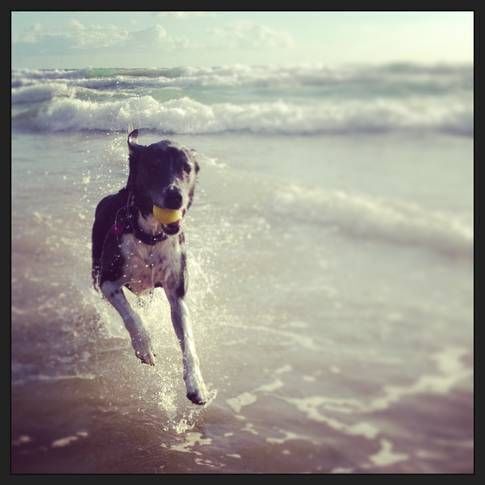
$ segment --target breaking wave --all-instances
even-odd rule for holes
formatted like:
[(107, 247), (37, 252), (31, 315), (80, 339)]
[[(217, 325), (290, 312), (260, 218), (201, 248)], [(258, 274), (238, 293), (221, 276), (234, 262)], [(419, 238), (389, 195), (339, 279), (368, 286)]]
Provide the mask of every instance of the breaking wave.
[(341, 86), (350, 84), (370, 86), (378, 84), (380, 86), (392, 85), (393, 89), (397, 87), (419, 88), (429, 90), (471, 89), (473, 85), (473, 68), (468, 65), (454, 65), (442, 64), (430, 65), (407, 63), (393, 63), (395, 64), (344, 66), (336, 68), (320, 64), (286, 66), (264, 65), (231, 65), (207, 67), (184, 66), (171, 68), (144, 68), (132, 69), (88, 68), (76, 70), (66, 69), (41, 70), (35, 69), (17, 69), (13, 71), (13, 81), (18, 85), (46, 80), (69, 80), (73, 83), (86, 82), (86, 80), (97, 80), (105, 82), (104, 86), (114, 85), (109, 81), (130, 80), (134, 83), (138, 83), (142, 80), (156, 82), (161, 85), (210, 87), (233, 86), (268, 86), (272, 88), (276, 85), (307, 86), (337, 84)]
[[(44, 105), (16, 114), (12, 120), (16, 128), (45, 131), (69, 131), (86, 130), (125, 131), (129, 125), (170, 134), (187, 134), (220, 133), (230, 131), (272, 134), (325, 134), (382, 133), (398, 130), (426, 130), (471, 136), (473, 132), (473, 117), (472, 108), (457, 100), (446, 104), (418, 99), (403, 102), (396, 100), (321, 102), (317, 104), (300, 104), (283, 101), (243, 103), (226, 103), (206, 104), (187, 97), (161, 102), (151, 96), (131, 97), (122, 100), (98, 101), (65, 96), (70, 91), (62, 84), (52, 84), (48, 89), (20, 88), (14, 93), (17, 101), (49, 99)], [(56, 89), (58, 96), (52, 98)]]
[(473, 253), (473, 229), (454, 215), (442, 212), (428, 211), (412, 203), (390, 200), (340, 191), (331, 191), (313, 190), (294, 185), (276, 193), (274, 201), (274, 210), (286, 216), (291, 210), (300, 218), (304, 217), (308, 222), (335, 226), (350, 236), (382, 240), (400, 244), (424, 246), (448, 255), (463, 257), (471, 257)]
[(400, 63), (401, 64), (345, 66), (334, 68), (323, 65), (269, 66), (232, 65), (228, 66), (126, 69), (112, 68), (58, 69), (14, 69), (12, 77), (13, 124), (15, 128), (46, 131), (73, 131), (84, 130), (123, 131), (132, 125), (169, 134), (218, 133), (236, 131), (270, 134), (329, 134), (384, 133), (398, 130), (431, 131), (463, 136), (473, 136), (473, 68), (468, 65), (425, 65)]
[(33, 103), (49, 100), (55, 97), (71, 96), (74, 94), (74, 90), (65, 83), (53, 82), (37, 85), (33, 85), (15, 88), (12, 91), (12, 101), (14, 104)]

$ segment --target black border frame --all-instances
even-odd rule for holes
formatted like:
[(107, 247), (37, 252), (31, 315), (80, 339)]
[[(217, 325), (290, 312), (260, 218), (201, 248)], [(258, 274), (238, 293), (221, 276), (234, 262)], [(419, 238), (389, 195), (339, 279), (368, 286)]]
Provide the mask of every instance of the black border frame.
[[(479, 73), (480, 67), (480, 17), (478, 0), (450, 0), (419, 2), (405, 2), (398, 0), (391, 2), (377, 1), (363, 3), (353, 0), (333, 4), (324, 9), (326, 5), (306, 2), (298, 2), (298, 9), (282, 9), (274, 1), (272, 6), (265, 7), (255, 2), (241, 2), (240, 8), (228, 8), (227, 2), (217, 1), (206, 1), (202, 3), (189, 2), (185, 0), (151, 3), (144, 0), (137, 2), (135, 9), (116, 0), (102, 0), (96, 3), (73, 0), (67, 5), (59, 1), (43, 2), (41, 8), (33, 2), (7, 2), (2, 19), (4, 26), (1, 32), (8, 37), (4, 43), (8, 50), (3, 58), (9, 69), (2, 70), (5, 82), (3, 91), (7, 96), (2, 97), (4, 118), (11, 135), (11, 74), (12, 64), (11, 41), (11, 12), (32, 11), (142, 11), (165, 10), (258, 11), (438, 11), (474, 11), (474, 217), (474, 267), (477, 268), (479, 262), (476, 244), (479, 235), (478, 200), (480, 126), (482, 115), (479, 109), (480, 105), (481, 77)], [(460, 483), (472, 480), (479, 480), (482, 471), (479, 456), (482, 447), (479, 432), (479, 408), (478, 403), (482, 401), (478, 378), (480, 321), (477, 302), (474, 296), (474, 472), (469, 474), (357, 474), (341, 475), (319, 474), (302, 475), (298, 474), (150, 474), (33, 474), (11, 473), (11, 291), (8, 283), (9, 291), (0, 292), (2, 297), (9, 296), (5, 305), (8, 309), (9, 320), (1, 325), (2, 337), (1, 341), (6, 347), (1, 354), (4, 360), (2, 368), (2, 388), (7, 390), (7, 398), (0, 401), (3, 410), (2, 414), (7, 432), (2, 435), (7, 438), (8, 453), (1, 453), (2, 465), (2, 476), (4, 480), (21, 481), (44, 477), (56, 480), (114, 479), (143, 480), (148, 478), (177, 480), (194, 478), (225, 479), (265, 478), (286, 479), (291, 477), (307, 479), (322, 478), (327, 476), (333, 480), (362, 480), (368, 483), (388, 478), (402, 482), (409, 480), (435, 480)], [(10, 249), (10, 257), (7, 263), (11, 283), (12, 253), (11, 224), (12, 200), (11, 195), (11, 143), (1, 145), (5, 153), (4, 161), (0, 166), (4, 173), (0, 180), (9, 186), (0, 192), (3, 202), (1, 206), (7, 213), (3, 220), (8, 220), (10, 243), (4, 254)], [(474, 295), (479, 294), (479, 276), (474, 270)], [(0, 242), (6, 243), (5, 236)]]

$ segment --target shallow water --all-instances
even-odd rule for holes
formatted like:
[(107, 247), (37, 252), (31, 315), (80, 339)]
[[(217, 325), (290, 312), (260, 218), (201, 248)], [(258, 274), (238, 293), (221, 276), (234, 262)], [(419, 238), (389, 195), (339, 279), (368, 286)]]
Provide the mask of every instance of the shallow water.
[[(395, 473), (473, 472), (473, 143), (471, 137), (432, 132), (321, 135), (228, 133), (169, 135), (198, 151), (202, 168), (193, 206), (186, 220), (190, 278), (188, 298), (202, 370), (211, 393), (211, 403), (200, 409), (185, 399), (180, 352), (169, 318), (169, 307), (159, 289), (149, 298), (130, 298), (151, 333), (158, 359), (155, 369), (140, 364), (133, 354), (128, 337), (116, 312), (92, 289), (90, 277), (90, 232), (95, 205), (103, 195), (120, 189), (127, 176), (125, 132), (31, 130), (17, 129), (13, 134), (12, 419), (12, 463), (14, 472), (119, 473), (242, 473), (246, 472)], [(144, 131), (140, 141), (146, 144), (168, 135)]]

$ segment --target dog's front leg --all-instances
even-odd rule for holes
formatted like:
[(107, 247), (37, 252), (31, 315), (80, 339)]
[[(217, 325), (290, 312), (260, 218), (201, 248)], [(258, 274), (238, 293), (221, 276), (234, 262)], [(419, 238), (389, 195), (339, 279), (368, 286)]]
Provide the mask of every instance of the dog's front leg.
[(132, 345), (135, 351), (136, 356), (144, 363), (151, 365), (155, 365), (154, 355), (152, 349), (149, 335), (145, 329), (142, 321), (136, 312), (132, 309), (123, 292), (121, 285), (117, 282), (105, 281), (101, 286), (102, 293), (118, 312), (122, 318), (126, 328), (130, 334)]
[(207, 397), (207, 392), (204, 381), (201, 374), (199, 360), (196, 352), (188, 308), (182, 296), (177, 295), (177, 291), (166, 289), (166, 294), (170, 304), (171, 310), (171, 317), (173, 326), (180, 344), (183, 356), (183, 367), (184, 371), (183, 375), (186, 386), (187, 394), (187, 398), (196, 404), (202, 405), (205, 404)]

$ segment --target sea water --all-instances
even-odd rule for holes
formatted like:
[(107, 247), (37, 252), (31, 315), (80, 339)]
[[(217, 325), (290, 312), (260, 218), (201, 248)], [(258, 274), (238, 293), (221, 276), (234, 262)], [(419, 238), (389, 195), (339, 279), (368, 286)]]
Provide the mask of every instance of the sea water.
[[(15, 472), (114, 473), (400, 473), (473, 472), (473, 72), (471, 66), (390, 64), (377, 66), (234, 66), (143, 69), (13, 70), (12, 81), (12, 465)], [(201, 167), (195, 198), (185, 222), (190, 280), (187, 298), (203, 374), (210, 393), (210, 402), (201, 409), (185, 399), (181, 354), (170, 321), (168, 304), (161, 288), (146, 297), (127, 296), (151, 334), (158, 360), (155, 368), (142, 365), (135, 356), (118, 313), (92, 289), (90, 271), (90, 233), (97, 201), (124, 186), (127, 175), (127, 132), (134, 127), (141, 130), (139, 141), (145, 145), (166, 137), (197, 150)]]

